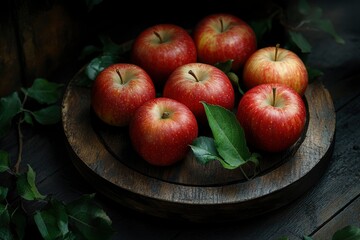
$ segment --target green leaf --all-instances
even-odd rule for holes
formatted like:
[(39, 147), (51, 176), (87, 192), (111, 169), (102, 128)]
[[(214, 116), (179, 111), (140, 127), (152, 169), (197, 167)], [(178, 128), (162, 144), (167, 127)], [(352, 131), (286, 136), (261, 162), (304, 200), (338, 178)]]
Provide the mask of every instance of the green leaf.
[(61, 119), (61, 110), (60, 106), (56, 105), (52, 105), (45, 108), (41, 109), (37, 111), (31, 112), (31, 113), (34, 117), (36, 121), (40, 123), (40, 124), (47, 125), (58, 123)]
[(0, 228), (5, 227), (9, 227), (10, 221), (10, 217), (8, 209), (8, 205), (5, 205), (0, 203)]
[(32, 116), (32, 112), (30, 111), (24, 111), (24, 118), (23, 118), (25, 122), (31, 125), (32, 125), (34, 124)]
[(12, 234), (10, 226), (11, 216), (9, 210), (9, 205), (5, 205), (0, 203), (0, 239), (9, 240), (15, 239), (13, 235)]
[(93, 45), (88, 45), (83, 48), (81, 54), (80, 52), (79, 60), (82, 60), (91, 55), (96, 53), (99, 54), (101, 53), (102, 49), (99, 48)]
[(305, 236), (304, 235), (303, 240), (313, 240), (311, 237)]
[(93, 240), (102, 239), (110, 239), (114, 232), (112, 228), (112, 223), (110, 219), (107, 215), (96, 203), (93, 198), (94, 198), (95, 194), (91, 194), (87, 195), (84, 195), (80, 198), (68, 204), (66, 208), (68, 213), (69, 219), (69, 223), (74, 234), (78, 235), (78, 239), (95, 239)]
[(6, 199), (8, 191), (8, 188), (6, 187), (0, 186), (0, 202), (4, 201)]
[(320, 19), (312, 21), (313, 25), (317, 26), (316, 27), (329, 34), (334, 38), (337, 43), (341, 44), (345, 44), (345, 40), (336, 32), (334, 27), (332, 23), (329, 19)]
[(342, 228), (335, 232), (335, 233), (332, 238), (332, 240), (356, 240), (360, 239), (360, 228), (352, 225), (349, 225)]
[(11, 222), (13, 225), (16, 233), (18, 237), (18, 239), (24, 239), (25, 232), (27, 221), (26, 214), (22, 208), (18, 207), (12, 212), (11, 217)]
[(302, 53), (310, 53), (311, 51), (311, 46), (309, 42), (307, 40), (302, 34), (298, 32), (292, 31), (289, 30), (288, 32), (290, 36), (290, 38), (295, 45), (300, 49)]
[(305, 15), (309, 15), (311, 12), (311, 8), (308, 2), (306, 1), (308, 0), (299, 0), (298, 5), (298, 10), (301, 14)]
[(113, 42), (109, 36), (104, 35), (100, 35), (99, 38), (103, 45), (103, 51), (102, 55), (107, 56), (115, 56), (113, 57), (119, 56), (130, 50), (128, 47), (128, 45), (124, 44), (119, 45)]
[(324, 74), (321, 70), (313, 68), (309, 66), (306, 66), (308, 74), (309, 82), (310, 83), (312, 82), (319, 77), (323, 76)]
[(219, 154), (226, 163), (230, 166), (234, 168), (238, 167), (246, 162), (252, 155), (247, 146), (246, 143), (244, 132), (234, 113), (229, 110), (217, 105), (209, 104), (202, 102), (204, 106), (207, 118), (213, 135), (216, 148)]
[(45, 198), (47, 196), (40, 194), (36, 186), (36, 182), (35, 181), (36, 175), (30, 165), (28, 165), (28, 171), (19, 175), (17, 178), (16, 185), (18, 194), (23, 198), (27, 200), (40, 200)]
[(49, 82), (48, 80), (40, 78), (38, 78), (34, 80), (33, 84), (30, 88), (26, 89), (22, 89), (28, 96), (38, 101), (39, 103), (44, 104), (51, 104), (55, 103), (60, 99), (61, 95), (61, 88), (62, 88), (64, 84), (55, 83), (53, 82)]
[(52, 198), (46, 207), (46, 209), (41, 211), (37, 211), (34, 216), (35, 222), (42, 236), (45, 240), (58, 239), (63, 239), (69, 233), (68, 222), (68, 217), (65, 206), (57, 200)]
[(95, 6), (101, 3), (103, 0), (85, 0), (87, 7), (88, 11), (91, 11), (94, 7)]
[(190, 146), (197, 160), (203, 164), (205, 164), (211, 161), (220, 159), (221, 157), (219, 156), (215, 146), (214, 139), (209, 137), (201, 136), (197, 138), (196, 138)]
[(268, 18), (264, 18), (256, 20), (250, 21), (249, 23), (253, 30), (254, 30), (256, 37), (258, 43), (261, 43), (264, 35), (268, 32), (270, 32), (272, 28), (272, 18), (271, 16)]
[(18, 114), (21, 110), (22, 106), (21, 101), (17, 92), (13, 92), (13, 93), (6, 97), (1, 98), (0, 101), (0, 137), (3, 137), (8, 131), (10, 129), (12, 120), (14, 116)]
[(90, 80), (95, 80), (95, 79), (99, 72), (100, 72), (105, 68), (117, 62), (119, 58), (115, 56), (109, 55), (105, 55), (95, 58), (86, 66), (85, 71), (85, 72), (87, 76)]
[(0, 150), (0, 173), (3, 172), (10, 170), (10, 161), (8, 152), (4, 151), (5, 150)]
[(218, 68), (224, 72), (225, 73), (227, 73), (231, 71), (233, 61), (235, 60), (232, 59), (228, 60), (224, 62), (218, 62), (213, 65)]

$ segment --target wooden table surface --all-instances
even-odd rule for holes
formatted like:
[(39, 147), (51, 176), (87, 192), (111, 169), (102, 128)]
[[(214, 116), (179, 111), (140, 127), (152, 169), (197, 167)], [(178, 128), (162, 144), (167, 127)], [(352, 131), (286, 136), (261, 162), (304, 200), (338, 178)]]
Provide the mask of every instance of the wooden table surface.
[[(328, 165), (324, 173), (311, 189), (294, 201), (278, 210), (256, 218), (243, 221), (209, 224), (186, 223), (152, 217), (118, 205), (100, 194), (96, 194), (96, 200), (104, 209), (112, 220), (115, 232), (113, 239), (238, 239), (275, 239), (286, 235), (290, 239), (301, 239), (306, 235), (319, 240), (330, 239), (335, 231), (347, 225), (360, 226), (360, 95), (360, 15), (357, 11), (360, 7), (359, 2), (353, 1), (338, 2), (327, 6), (324, 0), (324, 11), (333, 21), (338, 32), (347, 42), (343, 45), (337, 44), (331, 37), (325, 36), (314, 39), (312, 52), (308, 60), (311, 65), (323, 71), (324, 75), (318, 80), (329, 90), (336, 110), (336, 128), (334, 149)], [(96, 190), (84, 179), (80, 176), (66, 150), (62, 126), (59, 122), (56, 126), (36, 128), (24, 128), (24, 135), (23, 166), (29, 163), (37, 174), (37, 182), (40, 193), (54, 195), (57, 199), (67, 202), (71, 201), (86, 193), (92, 193)], [(17, 155), (17, 147), (16, 132), (14, 129), (9, 135), (0, 140), (1, 149), (9, 151), (13, 157)], [(59, 77), (60, 81), (67, 82), (77, 70), (65, 70)]]

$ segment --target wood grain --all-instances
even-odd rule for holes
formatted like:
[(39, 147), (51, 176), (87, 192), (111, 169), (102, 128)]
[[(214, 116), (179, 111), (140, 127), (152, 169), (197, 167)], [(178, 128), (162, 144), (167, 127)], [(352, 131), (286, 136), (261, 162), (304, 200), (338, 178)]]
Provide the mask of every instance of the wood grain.
[(76, 167), (83, 176), (100, 192), (119, 203), (126, 206), (151, 215), (168, 218), (183, 219), (197, 222), (242, 219), (253, 217), (279, 208), (293, 201), (313, 185), (322, 174), (331, 153), (335, 130), (335, 113), (331, 97), (322, 84), (316, 83), (309, 85), (305, 95), (308, 108), (308, 124), (302, 138), (288, 151), (279, 154), (265, 155), (261, 173), (250, 180), (246, 180), (240, 170), (225, 170), (216, 162), (206, 165), (202, 165), (196, 161), (190, 152), (184, 160), (174, 166), (162, 168), (151, 166), (137, 156), (132, 148), (128, 138), (127, 128), (115, 128), (104, 125), (92, 114), (90, 106), (90, 90), (76, 85), (77, 80), (84, 73), (80, 71), (68, 84), (63, 100), (62, 111), (63, 127), (68, 145), (68, 149), (72, 156)]

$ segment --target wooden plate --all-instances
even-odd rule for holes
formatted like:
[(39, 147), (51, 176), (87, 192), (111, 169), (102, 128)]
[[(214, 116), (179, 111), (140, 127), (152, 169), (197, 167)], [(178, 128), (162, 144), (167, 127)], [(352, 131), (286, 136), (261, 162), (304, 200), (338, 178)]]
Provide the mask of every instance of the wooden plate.
[[(156, 167), (148, 164), (136, 154), (131, 145), (128, 134), (128, 128), (111, 127), (104, 124), (92, 113), (90, 106), (90, 89), (78, 85), (85, 73), (81, 69), (78, 74), (68, 83), (64, 96), (62, 106), (62, 117), (64, 132), (74, 164), (78, 170), (99, 192), (125, 206), (141, 212), (160, 217), (199, 222), (226, 221), (250, 218), (279, 208), (296, 199), (317, 182), (325, 169), (333, 146), (335, 129), (335, 113), (331, 96), (321, 83), (316, 82), (309, 85), (304, 98), (307, 104), (308, 116), (307, 125), (302, 137), (296, 144), (287, 151), (277, 154), (265, 154), (260, 166), (261, 170), (259, 174), (250, 179), (246, 178), (240, 168), (233, 170), (224, 169), (217, 161), (204, 165), (200, 164), (193, 156), (191, 150), (185, 159), (177, 164), (167, 167)], [(251, 175), (251, 168), (242, 168), (247, 175)]]

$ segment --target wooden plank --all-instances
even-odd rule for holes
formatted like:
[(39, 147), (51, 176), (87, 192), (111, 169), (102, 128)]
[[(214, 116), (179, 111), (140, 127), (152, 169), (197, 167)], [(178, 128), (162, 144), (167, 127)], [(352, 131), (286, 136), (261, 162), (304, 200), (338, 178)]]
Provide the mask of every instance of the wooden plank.
[(355, 226), (356, 227), (360, 227), (360, 196), (356, 198), (348, 205), (343, 209), (340, 209), (338, 214), (336, 215), (328, 222), (323, 226), (320, 227), (314, 234), (310, 234), (310, 236), (314, 239), (331, 239), (335, 232), (349, 225)]
[(6, 96), (13, 91), (18, 89), (21, 85), (22, 74), (21, 63), (19, 57), (19, 51), (17, 43), (17, 32), (16, 25), (14, 25), (14, 12), (12, 8), (11, 1), (3, 1), (0, 10), (0, 71), (0, 97)]
[(19, 42), (23, 57), (23, 67), (26, 86), (29, 86), (35, 78), (49, 78), (63, 67), (76, 62), (81, 50), (80, 47), (86, 37), (86, 30), (84, 23), (86, 8), (77, 2), (68, 2), (60, 0), (54, 0), (50, 1), (46, 0), (37, 1), (21, 0), (16, 0), (13, 6), (16, 13), (17, 22), (19, 34)]

